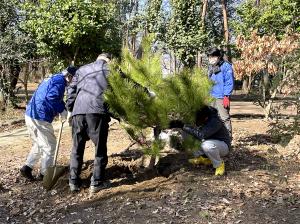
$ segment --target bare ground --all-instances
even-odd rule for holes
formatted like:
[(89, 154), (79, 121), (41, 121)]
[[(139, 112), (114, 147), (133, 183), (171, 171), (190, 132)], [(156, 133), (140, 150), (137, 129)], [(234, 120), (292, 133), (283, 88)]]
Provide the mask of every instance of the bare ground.
[[(187, 156), (183, 153), (170, 153), (161, 159), (154, 170), (146, 170), (142, 168), (142, 155), (136, 145), (125, 150), (132, 142), (116, 122), (111, 125), (108, 148), (110, 156), (107, 171), (107, 177), (111, 182), (111, 187), (103, 190), (91, 197), (88, 192), (89, 180), (92, 168), (93, 150), (92, 143), (87, 146), (83, 173), (84, 185), (81, 191), (77, 194), (70, 193), (68, 186), (68, 172), (63, 176), (52, 191), (46, 192), (42, 187), (40, 182), (26, 182), (19, 174), (19, 169), (24, 162), (31, 145), (28, 138), (15, 137), (16, 141), (8, 144), (0, 144), (0, 223), (147, 223), (292, 223), (300, 223), (300, 175), (299, 152), (300, 142), (298, 138), (285, 149), (274, 142), (266, 133), (268, 128), (266, 123), (259, 119), (247, 120), (241, 120), (233, 119), (234, 137), (233, 148), (226, 162), (227, 174), (223, 177), (214, 177), (212, 167), (193, 167), (187, 163)], [(63, 135), (59, 163), (67, 166), (70, 152), (70, 128), (65, 128)]]

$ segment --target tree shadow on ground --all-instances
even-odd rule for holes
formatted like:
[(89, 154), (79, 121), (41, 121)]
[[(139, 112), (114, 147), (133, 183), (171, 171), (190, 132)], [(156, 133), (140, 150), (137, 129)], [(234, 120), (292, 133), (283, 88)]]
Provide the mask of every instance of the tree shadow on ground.
[[(233, 146), (228, 157), (226, 159), (226, 167), (228, 171), (233, 170), (231, 171), (236, 171), (245, 169), (250, 170), (276, 170), (280, 168), (275, 163), (275, 161), (267, 160), (268, 154), (274, 151), (271, 150), (273, 145), (278, 143), (278, 140), (269, 134), (255, 134), (250, 136), (244, 137), (237, 140), (237, 144)], [(259, 148), (261, 145), (266, 145), (271, 147), (264, 151)], [(257, 149), (253, 149), (253, 146), (257, 146)]]
[(250, 136), (249, 136), (239, 139), (239, 145), (244, 144), (253, 145), (270, 144), (278, 144), (279, 142), (279, 140), (277, 138), (273, 137), (269, 134), (255, 134)]
[[(161, 176), (167, 177), (173, 173), (177, 171), (183, 167), (187, 166), (187, 155), (181, 152), (169, 154), (159, 159), (158, 163), (152, 168), (148, 168), (143, 166), (142, 160), (144, 155), (142, 151), (137, 149), (138, 150), (127, 150), (121, 153), (117, 154), (113, 154), (109, 159), (113, 160), (111, 164), (106, 168), (106, 175), (105, 179), (113, 182), (111, 183), (111, 187), (115, 187), (126, 184), (127, 185), (135, 184), (141, 182), (152, 179), (156, 177)], [(89, 175), (82, 179), (82, 184), (84, 188), (90, 186), (90, 180), (92, 175), (93, 165), (93, 160), (89, 160), (84, 163), (82, 171), (84, 173), (89, 173)], [(141, 160), (138, 163), (137, 160)]]
[(257, 170), (278, 170), (279, 166), (276, 164), (267, 160), (266, 158), (258, 154), (254, 151), (250, 151), (245, 147), (240, 147), (232, 150), (229, 154), (225, 159), (226, 168), (227, 172), (236, 171), (246, 170), (250, 171)]
[[(153, 179), (160, 176), (168, 177), (179, 170), (183, 168), (191, 172), (201, 170), (202, 174), (213, 173), (212, 167), (194, 166), (188, 163), (188, 154), (184, 152), (170, 153), (160, 159), (156, 165), (152, 169), (143, 167), (142, 161), (144, 153), (139, 149), (129, 149), (131, 150), (126, 150), (121, 153), (111, 155), (109, 158), (109, 163), (106, 169), (106, 175), (105, 179), (111, 181), (111, 187), (117, 187), (123, 185), (131, 185)], [(275, 163), (267, 160), (264, 156), (262, 156), (260, 151), (251, 150), (247, 148), (247, 144), (265, 144), (272, 140), (269, 135), (260, 135), (258, 134), (253, 136), (247, 137), (242, 140), (243, 144), (239, 143), (238, 145), (233, 146), (233, 148), (225, 159), (226, 169), (228, 173), (236, 171), (247, 170), (247, 171), (258, 170), (276, 170), (280, 168)], [(89, 187), (93, 169), (93, 160), (89, 160), (83, 163), (81, 178), (82, 176), (82, 186), (84, 190)], [(68, 178), (69, 172), (61, 180), (56, 189), (62, 188), (64, 190), (68, 189)]]
[[(117, 187), (123, 185), (131, 185), (155, 178), (161, 176), (168, 177), (179, 170), (183, 168), (191, 172), (200, 170), (204, 173), (212, 173), (212, 166), (208, 167), (200, 166), (194, 166), (188, 163), (189, 156), (185, 152), (172, 153), (168, 154), (160, 159), (156, 165), (151, 169), (143, 167), (141, 164), (135, 161), (142, 158), (143, 154), (140, 150), (128, 150), (123, 153), (113, 155), (109, 158), (115, 160), (106, 168), (106, 179), (111, 181), (111, 187)], [(239, 171), (244, 170), (250, 171), (257, 170), (276, 170), (280, 168), (275, 164), (270, 162), (265, 158), (255, 152), (251, 151), (245, 147), (240, 147), (238, 148), (234, 148), (225, 159), (226, 167), (227, 172)], [(89, 174), (82, 179), (82, 183), (83, 188), (88, 188), (90, 185), (90, 180), (92, 175), (93, 165), (93, 160), (89, 160), (84, 163), (83, 168), (83, 173)]]
[(240, 113), (242, 114), (234, 113), (236, 114), (232, 114), (231, 117), (232, 118), (239, 120), (254, 119), (263, 119), (266, 117), (262, 114), (250, 114)]

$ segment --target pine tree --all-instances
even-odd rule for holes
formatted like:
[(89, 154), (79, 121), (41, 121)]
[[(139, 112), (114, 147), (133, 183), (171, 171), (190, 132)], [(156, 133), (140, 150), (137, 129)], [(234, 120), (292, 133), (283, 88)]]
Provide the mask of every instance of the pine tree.
[[(170, 121), (174, 119), (179, 119), (186, 123), (195, 123), (194, 116), (196, 111), (211, 101), (209, 92), (211, 84), (205, 73), (198, 69), (194, 69), (184, 70), (167, 78), (163, 78), (161, 63), (161, 56), (159, 52), (152, 52), (151, 45), (153, 38), (151, 35), (143, 39), (142, 45), (143, 53), (141, 59), (136, 59), (127, 48), (123, 48), (121, 61), (115, 61), (111, 64), (109, 80), (110, 87), (105, 94), (106, 102), (109, 104), (111, 112), (116, 116), (122, 119), (123, 126), (131, 137), (139, 143), (147, 154), (159, 156), (159, 151), (164, 147), (165, 143), (159, 139), (155, 139), (151, 141), (144, 141), (145, 137), (149, 131), (149, 127), (152, 128), (158, 127), (162, 129), (167, 129)], [(150, 92), (155, 92), (155, 97), (151, 96)]]

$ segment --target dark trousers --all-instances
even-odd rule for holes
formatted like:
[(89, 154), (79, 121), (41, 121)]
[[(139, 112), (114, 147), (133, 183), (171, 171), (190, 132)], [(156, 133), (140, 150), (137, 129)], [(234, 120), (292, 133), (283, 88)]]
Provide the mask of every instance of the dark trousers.
[(83, 163), (83, 159), (86, 142), (90, 139), (95, 145), (95, 154), (93, 174), (91, 180), (91, 185), (94, 186), (99, 185), (104, 180), (105, 170), (108, 161), (107, 152), (107, 141), (109, 125), (108, 124), (110, 120), (109, 115), (95, 114), (85, 114), (83, 115), (76, 115), (72, 117), (72, 132), (73, 144), (70, 161), (70, 183), (78, 185), (80, 184), (80, 175)]

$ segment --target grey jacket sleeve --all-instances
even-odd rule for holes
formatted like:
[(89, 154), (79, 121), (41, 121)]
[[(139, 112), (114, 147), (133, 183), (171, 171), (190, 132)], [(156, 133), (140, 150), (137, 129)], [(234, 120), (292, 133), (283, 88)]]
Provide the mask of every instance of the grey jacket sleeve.
[(77, 86), (79, 75), (77, 71), (76, 73), (73, 77), (71, 82), (67, 89), (67, 94), (66, 107), (68, 111), (72, 112), (73, 110), (74, 105), (77, 95)]
[(184, 131), (191, 135), (200, 140), (205, 139), (207, 139), (218, 131), (222, 126), (222, 121), (216, 116), (212, 116), (211, 118), (210, 116), (206, 124), (201, 128), (194, 127), (189, 125), (185, 125), (183, 128)]

